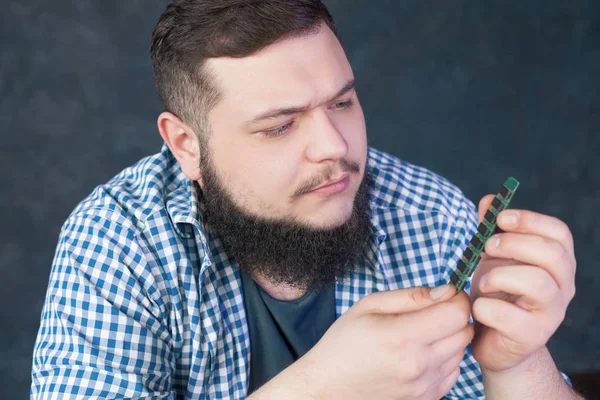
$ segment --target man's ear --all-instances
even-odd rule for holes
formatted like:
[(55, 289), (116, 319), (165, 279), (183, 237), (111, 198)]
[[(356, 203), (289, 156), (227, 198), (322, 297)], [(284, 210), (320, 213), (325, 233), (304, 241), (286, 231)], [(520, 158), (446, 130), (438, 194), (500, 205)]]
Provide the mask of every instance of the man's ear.
[(160, 134), (174, 156), (178, 161), (185, 175), (190, 179), (194, 181), (201, 181), (200, 160), (200, 151), (198, 137), (192, 128), (175, 115), (169, 112), (162, 112), (158, 118), (157, 123)]

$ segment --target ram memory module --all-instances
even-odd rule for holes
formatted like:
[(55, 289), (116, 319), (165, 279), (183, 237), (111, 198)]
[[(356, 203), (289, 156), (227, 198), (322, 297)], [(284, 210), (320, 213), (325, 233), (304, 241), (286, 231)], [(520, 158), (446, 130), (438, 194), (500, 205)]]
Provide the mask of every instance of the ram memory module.
[(449, 281), (456, 287), (457, 293), (463, 290), (473, 273), (481, 258), (481, 254), (484, 250), (485, 243), (494, 233), (497, 226), (497, 217), (500, 212), (508, 207), (519, 185), (519, 181), (510, 176), (504, 183), (501, 189), (493, 200), (482, 221), (478, 226), (477, 232), (473, 236), (457, 265)]

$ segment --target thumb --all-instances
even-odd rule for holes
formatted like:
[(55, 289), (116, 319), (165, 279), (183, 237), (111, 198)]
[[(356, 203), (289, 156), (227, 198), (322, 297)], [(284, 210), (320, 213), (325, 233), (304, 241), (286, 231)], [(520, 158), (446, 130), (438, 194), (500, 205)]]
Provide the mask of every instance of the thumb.
[(483, 221), (485, 214), (490, 207), (493, 200), (495, 196), (494, 194), (488, 194), (481, 199), (479, 203), (478, 214), (478, 223), (480, 223)]
[(355, 307), (360, 309), (362, 313), (396, 314), (412, 312), (420, 310), (439, 302), (444, 301), (452, 297), (455, 293), (455, 289), (453, 285), (447, 284), (435, 288), (423, 287), (414, 287), (373, 293), (366, 296), (357, 303)]

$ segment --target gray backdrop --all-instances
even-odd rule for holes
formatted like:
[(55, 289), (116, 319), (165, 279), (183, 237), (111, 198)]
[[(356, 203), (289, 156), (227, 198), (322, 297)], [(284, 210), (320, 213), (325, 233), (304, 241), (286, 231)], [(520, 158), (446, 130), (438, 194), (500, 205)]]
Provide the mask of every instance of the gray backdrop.
[[(562, 326), (549, 344), (560, 368), (569, 371), (600, 370), (600, 313), (598, 309), (600, 278), (600, 235), (599, 231), (600, 183), (600, 1), (443, 1), (326, 0), (339, 26), (357, 81), (358, 92), (366, 115), (370, 144), (449, 178), (475, 202), (486, 193), (495, 192), (507, 176), (515, 175), (522, 183), (514, 204), (556, 216), (569, 223), (575, 237), (578, 262), (577, 295)], [(0, 146), (0, 217), (0, 381), (4, 398), (26, 398), (30, 381), (31, 355), (59, 228), (74, 206), (94, 188), (140, 158), (159, 150), (161, 141), (154, 122), (160, 109), (152, 81), (148, 52), (149, 36), (167, 1), (148, 0), (58, 1), (2, 0), (0, 16), (0, 125), (3, 131)]]

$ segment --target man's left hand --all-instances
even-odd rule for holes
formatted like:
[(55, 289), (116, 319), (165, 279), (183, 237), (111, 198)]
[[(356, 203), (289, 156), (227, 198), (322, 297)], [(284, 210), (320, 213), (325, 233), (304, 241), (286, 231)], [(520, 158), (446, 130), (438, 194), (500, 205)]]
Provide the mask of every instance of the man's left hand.
[[(575, 293), (575, 276), (576, 264), (572, 234), (565, 223), (556, 218), (526, 210), (511, 210), (502, 211), (498, 218), (498, 227), (503, 231), (493, 235), (487, 242), (481, 260), (472, 280), (471, 296), (473, 316), (476, 322), (473, 344), (473, 353), (483, 370), (498, 372), (507, 370), (520, 364), (544, 346), (563, 321), (567, 307)], [(486, 195), (479, 203), (479, 222), (481, 222), (495, 195)]]

